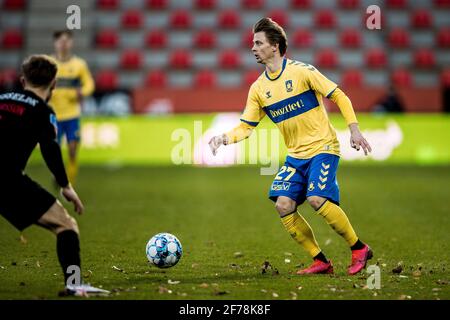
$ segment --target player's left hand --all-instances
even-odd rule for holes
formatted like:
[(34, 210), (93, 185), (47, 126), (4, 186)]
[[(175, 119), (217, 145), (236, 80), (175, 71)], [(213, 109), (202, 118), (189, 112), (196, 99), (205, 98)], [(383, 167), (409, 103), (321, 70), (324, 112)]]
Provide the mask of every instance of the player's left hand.
[(222, 145), (226, 145), (226, 136), (224, 135), (219, 135), (211, 138), (211, 141), (210, 139), (209, 144), (212, 154), (215, 156), (217, 153), (218, 148)]
[(358, 126), (357, 128), (357, 124), (351, 124), (350, 126), (351, 134), (350, 141), (351, 147), (359, 151), (361, 147), (362, 148), (364, 152), (365, 155), (369, 155), (367, 154), (372, 151), (372, 149), (370, 145), (360, 132)]
[(76, 212), (81, 215), (82, 214), (84, 210), (84, 206), (77, 194), (71, 185), (69, 183), (69, 185), (61, 189), (61, 193), (67, 201), (72, 202), (74, 205), (75, 212)]

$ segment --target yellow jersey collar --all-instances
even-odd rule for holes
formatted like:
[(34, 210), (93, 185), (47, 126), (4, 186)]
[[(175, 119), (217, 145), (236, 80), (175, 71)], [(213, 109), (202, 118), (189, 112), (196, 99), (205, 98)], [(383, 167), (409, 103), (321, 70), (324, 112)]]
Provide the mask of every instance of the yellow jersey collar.
[(285, 68), (287, 63), (287, 59), (285, 57), (283, 60), (281, 71), (275, 78), (270, 78), (269, 74), (268, 74), (267, 70), (264, 71), (265, 75), (268, 80), (273, 81), (277, 80), (282, 74)]

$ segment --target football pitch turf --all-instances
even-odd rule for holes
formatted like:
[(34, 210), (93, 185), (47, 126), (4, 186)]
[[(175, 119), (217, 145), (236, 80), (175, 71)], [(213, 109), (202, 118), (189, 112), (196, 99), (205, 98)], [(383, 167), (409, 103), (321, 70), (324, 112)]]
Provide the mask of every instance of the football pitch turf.
[[(345, 242), (305, 203), (299, 210), (312, 226), (320, 246), (335, 265), (335, 275), (295, 276), (296, 269), (310, 264), (310, 259), (284, 229), (271, 201), (266, 198), (273, 176), (261, 176), (257, 167), (236, 167), (211, 169), (188, 167), (81, 167), (77, 189), (86, 206), (85, 214), (76, 218), (80, 226), (83, 280), (112, 291), (111, 299), (450, 299), (449, 249), (450, 231), (449, 208), (450, 166), (424, 167), (408, 166), (344, 165), (339, 169), (338, 178), (341, 191), (341, 204), (361, 239), (369, 243), (375, 252), (370, 264), (379, 265), (381, 272), (381, 289), (367, 289), (367, 273), (351, 277), (345, 273), (350, 260), (350, 252)], [(54, 236), (36, 226), (24, 231), (25, 241), (20, 241), (20, 234), (2, 218), (0, 222), (0, 299), (58, 299), (57, 292), (64, 286), (56, 255)], [(145, 254), (145, 246), (150, 237), (159, 232), (171, 232), (179, 238), (183, 246), (183, 256), (178, 265), (168, 270), (149, 266)], [(28, 174), (52, 191), (48, 170), (36, 164), (27, 170)], [(262, 272), (262, 265), (267, 260), (273, 268)], [(72, 206), (63, 202), (72, 212)]]

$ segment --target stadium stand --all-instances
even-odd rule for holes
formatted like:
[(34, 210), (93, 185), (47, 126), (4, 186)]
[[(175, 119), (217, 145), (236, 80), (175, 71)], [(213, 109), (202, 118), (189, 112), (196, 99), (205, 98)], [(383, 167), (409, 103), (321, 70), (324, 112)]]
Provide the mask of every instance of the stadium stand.
[[(312, 1), (308, 0), (176, 0), (103, 0), (89, 1), (81, 0), (86, 20), (83, 32), (75, 32), (77, 53), (87, 60), (99, 87), (133, 89), (135, 84), (151, 87), (190, 88), (194, 86), (246, 88), (263, 71), (255, 62), (250, 49), (252, 45), (252, 25), (262, 16), (269, 16), (285, 27), (289, 40), (288, 57), (316, 65), (333, 80), (352, 87), (380, 87), (390, 82), (406, 87), (429, 88), (447, 82), (450, 57), (450, 0), (419, 1), (395, 0), (384, 0), (383, 29), (379, 31), (366, 29), (363, 24), (365, 8), (372, 3), (367, 0)], [(0, 71), (2, 75), (13, 67), (17, 69), (23, 57), (32, 52), (52, 52), (51, 33), (56, 25), (64, 23), (54, 17), (54, 13), (70, 4), (71, 0), (62, 0), (50, 5), (34, 0), (0, 0), (0, 51)]]

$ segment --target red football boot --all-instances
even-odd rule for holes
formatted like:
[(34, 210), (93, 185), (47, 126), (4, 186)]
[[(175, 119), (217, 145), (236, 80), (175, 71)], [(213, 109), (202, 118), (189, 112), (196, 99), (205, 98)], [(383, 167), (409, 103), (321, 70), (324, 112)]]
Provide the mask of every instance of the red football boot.
[(351, 264), (348, 268), (348, 274), (350, 275), (354, 275), (361, 271), (365, 267), (368, 260), (372, 258), (373, 254), (373, 253), (370, 247), (366, 244), (363, 249), (357, 250), (352, 250), (352, 260)]
[(324, 262), (317, 259), (309, 266), (310, 267), (300, 270), (298, 270), (297, 273), (298, 275), (313, 274), (332, 274), (333, 272), (333, 268), (331, 260), (327, 263)]

